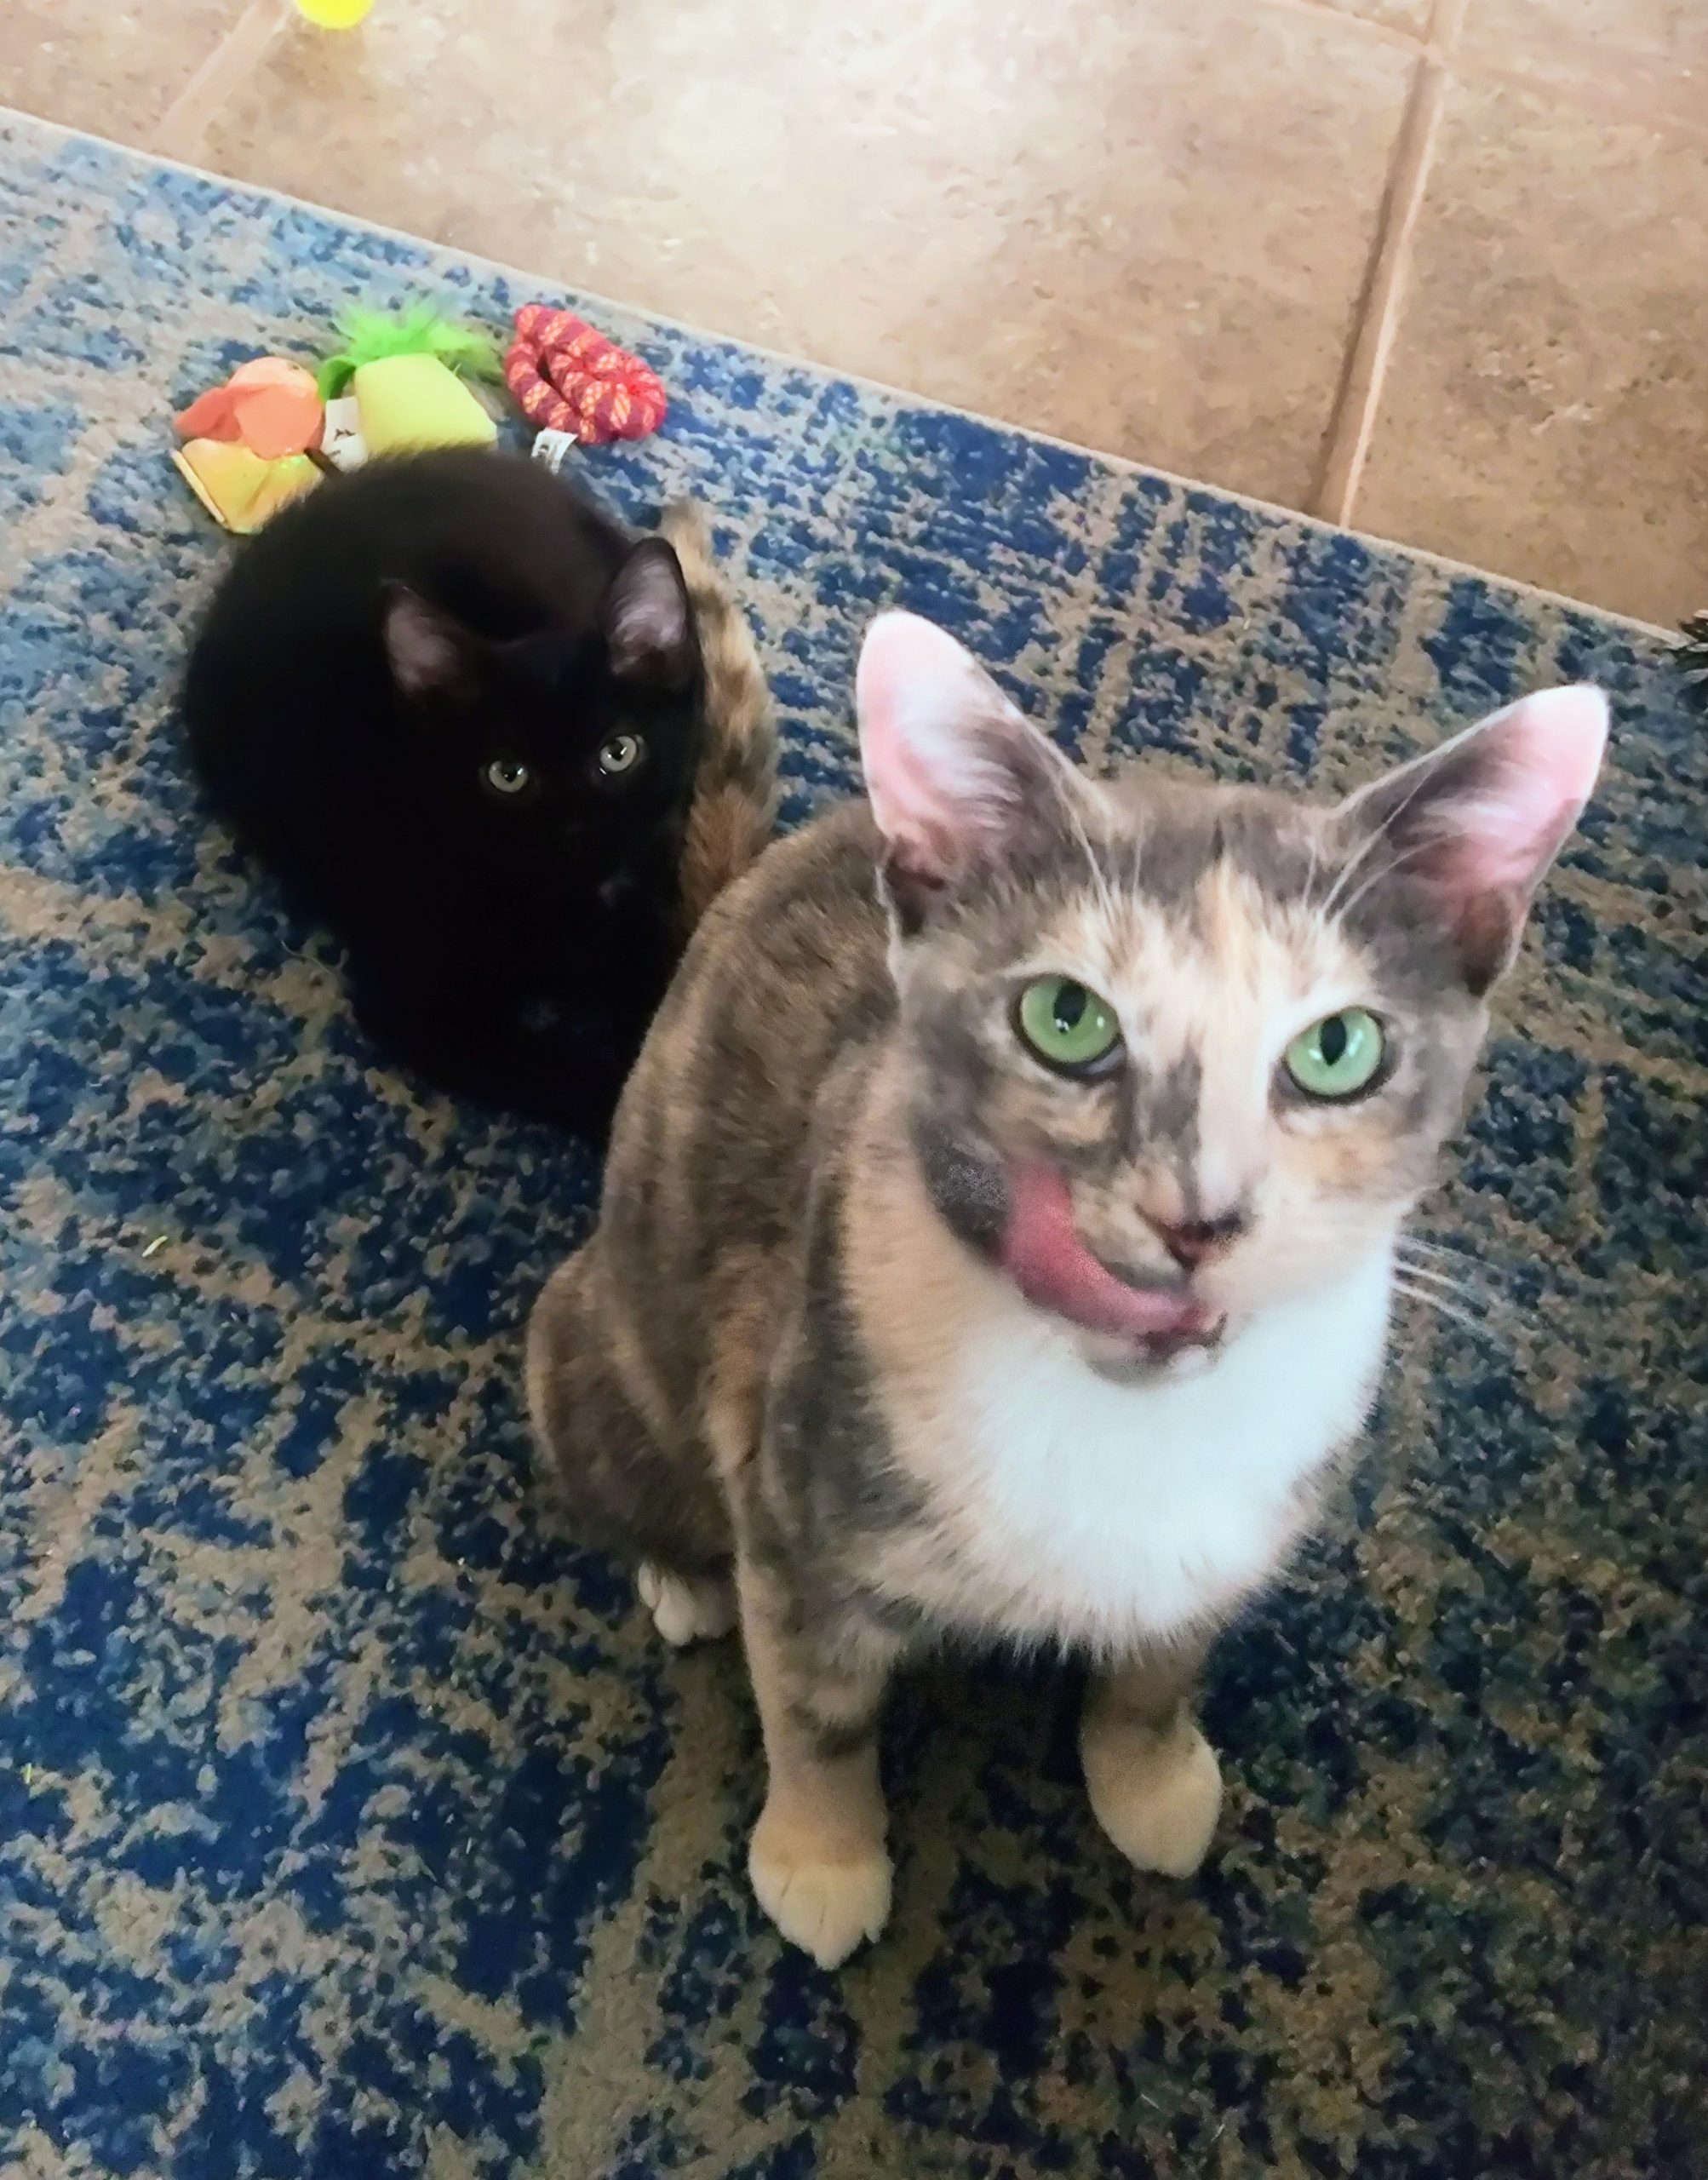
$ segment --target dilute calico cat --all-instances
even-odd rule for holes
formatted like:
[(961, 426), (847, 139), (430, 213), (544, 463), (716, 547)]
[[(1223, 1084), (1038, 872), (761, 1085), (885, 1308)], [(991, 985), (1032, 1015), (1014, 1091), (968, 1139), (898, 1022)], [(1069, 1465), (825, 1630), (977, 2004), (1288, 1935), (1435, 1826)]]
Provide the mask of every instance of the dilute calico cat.
[(1606, 737), (1606, 703), (1589, 687), (1533, 696), (1331, 806), (1259, 789), (1080, 775), (941, 630), (896, 613), (874, 623), (860, 662), (856, 702), (868, 794), (771, 848), (714, 909), (692, 944), (621, 1102), (597, 1234), (550, 1279), (529, 1329), (528, 1392), (539, 1438), (567, 1480), (585, 1534), (631, 1553), (659, 1632), (676, 1643), (740, 1623), (765, 1735), (770, 1789), (749, 1851), (754, 1892), (786, 1936), (833, 1965), (884, 1924), (891, 1890), (874, 1736), (884, 1685), (900, 1660), (947, 1635), (1082, 1653), (1095, 1668), (1081, 1746), (1094, 1815), (1138, 1867), (1184, 1875), (1206, 1852), (1221, 1799), (1219, 1766), (1192, 1718), (1193, 1683), (1212, 1631), (1276, 1570), (1310, 1524), (1333, 1464), (1361, 1426), (1381, 1368), (1401, 1222), (1431, 1176), (1534, 888), (1592, 789)]
[(244, 546), (213, 600), (189, 663), (184, 703), (192, 754), (218, 807), (301, 907), (344, 940), (357, 1016), (377, 1044), (438, 1086), (599, 1137), (693, 921), (719, 886), (750, 861), (771, 829), (775, 744), (765, 685), (746, 624), (714, 566), (703, 521), (692, 508), (668, 512), (663, 536), (635, 538), (590, 500), (528, 460), (481, 450), (404, 456), (326, 480)]

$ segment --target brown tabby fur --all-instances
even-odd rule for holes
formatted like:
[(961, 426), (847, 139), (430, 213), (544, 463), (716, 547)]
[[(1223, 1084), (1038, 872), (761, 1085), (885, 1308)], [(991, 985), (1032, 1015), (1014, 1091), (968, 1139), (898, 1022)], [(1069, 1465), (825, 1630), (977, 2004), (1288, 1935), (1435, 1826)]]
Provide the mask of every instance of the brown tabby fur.
[(665, 508), (659, 531), (676, 551), (695, 617), (704, 678), (704, 709), (708, 726), (686, 829), (680, 879), (685, 929), (693, 930), (716, 895), (754, 861), (771, 835), (777, 810), (776, 734), (770, 696), (748, 622), (714, 560), (708, 523), (702, 508), (685, 500)]

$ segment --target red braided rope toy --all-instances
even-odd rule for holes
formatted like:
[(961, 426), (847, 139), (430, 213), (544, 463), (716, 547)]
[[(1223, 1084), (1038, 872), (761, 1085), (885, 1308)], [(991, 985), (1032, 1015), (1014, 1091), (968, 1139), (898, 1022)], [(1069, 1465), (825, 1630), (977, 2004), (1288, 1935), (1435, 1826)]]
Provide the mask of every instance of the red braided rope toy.
[(639, 439), (658, 428), (668, 404), (662, 384), (651, 367), (572, 313), (536, 303), (519, 307), (515, 314), (516, 338), (505, 358), (505, 378), (524, 414), (537, 427), (570, 433), (584, 445), (599, 445), (616, 439)]

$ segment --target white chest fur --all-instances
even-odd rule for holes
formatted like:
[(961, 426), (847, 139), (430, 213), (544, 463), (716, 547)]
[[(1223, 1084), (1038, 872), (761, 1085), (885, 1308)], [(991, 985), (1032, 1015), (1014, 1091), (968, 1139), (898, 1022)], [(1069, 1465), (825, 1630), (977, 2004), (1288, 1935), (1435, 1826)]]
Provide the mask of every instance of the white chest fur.
[(1390, 1265), (1383, 1253), (1334, 1288), (1285, 1302), (1245, 1328), (1207, 1369), (1125, 1385), (1100, 1376), (1080, 1358), (1071, 1335), (1013, 1297), (965, 1336), (942, 1388), (926, 1480), (937, 1521), (885, 1569), (884, 1584), (957, 1624), (1019, 1641), (1052, 1640), (1115, 1654), (1224, 1617), (1277, 1568), (1311, 1512), (1310, 1479), (1362, 1425), (1381, 1366), (1389, 1305)]

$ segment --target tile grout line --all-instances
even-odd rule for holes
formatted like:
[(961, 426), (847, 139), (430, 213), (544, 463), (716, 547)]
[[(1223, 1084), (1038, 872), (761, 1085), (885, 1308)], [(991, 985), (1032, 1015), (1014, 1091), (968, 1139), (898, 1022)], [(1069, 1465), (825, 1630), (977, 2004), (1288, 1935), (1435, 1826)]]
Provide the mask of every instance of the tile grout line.
[(146, 149), (163, 156), (185, 159), (199, 149), (214, 119), (232, 94), (252, 74), (290, 17), (289, 0), (249, 0), (247, 7), (172, 101), (148, 135)]
[(1350, 14), (1333, 0), (1262, 0), (1262, 4), (1304, 17), (1321, 26), (1347, 31), (1415, 53), (1429, 34), (1387, 23), (1367, 15)]
[[(1586, 57), (1580, 70), (1556, 78), (1540, 78), (1512, 60), (1480, 54), (1458, 70), (1462, 78), (1523, 96), (1556, 99), (1579, 113), (1606, 122), (1644, 128), (1653, 134), (1682, 135), (1699, 139), (1708, 135), (1708, 97), (1686, 95), (1694, 71), (1633, 74), (1651, 66), (1645, 56), (1616, 51), (1602, 58), (1601, 72), (1592, 74)], [(1556, 40), (1555, 49), (1572, 59), (1576, 49)], [(1664, 61), (1654, 65), (1661, 72), (1666, 68)], [(1708, 72), (1703, 72), (1708, 90)]]
[(1449, 62), (1464, 23), (1470, 0), (1436, 0), (1426, 42), (1419, 54), (1396, 137), (1355, 319), (1305, 510), (1338, 526), (1349, 525), (1368, 453), (1401, 313), (1413, 250), (1449, 83)]
[[(539, 290), (631, 325), (638, 341), (649, 330), (710, 347), (735, 349), (829, 386), (842, 386), (898, 409), (966, 420), (1127, 475), (1152, 479), (1186, 492), (1206, 490), (1261, 516), (1312, 524), (1327, 534), (1334, 528), (1307, 506), (1271, 498), (1075, 440), (903, 387), (857, 370), (839, 368), (613, 296), (597, 288), (545, 274), (475, 248), (434, 240), (358, 212), (345, 210), (178, 157), (34, 115), (0, 104), (0, 129), (33, 130), (62, 141), (91, 143), (114, 158), (145, 166), (152, 163), (257, 203), (272, 204), (407, 250), (419, 266), (478, 270), (530, 290)], [(1588, 609), (1611, 623), (1672, 644), (1675, 627), (1619, 607), (1596, 605), (1526, 577), (1500, 572), (1436, 548), (1397, 541), (1360, 532), (1377, 550), (1431, 568), (1444, 576), (1473, 577), (1513, 594), (1571, 612)]]

